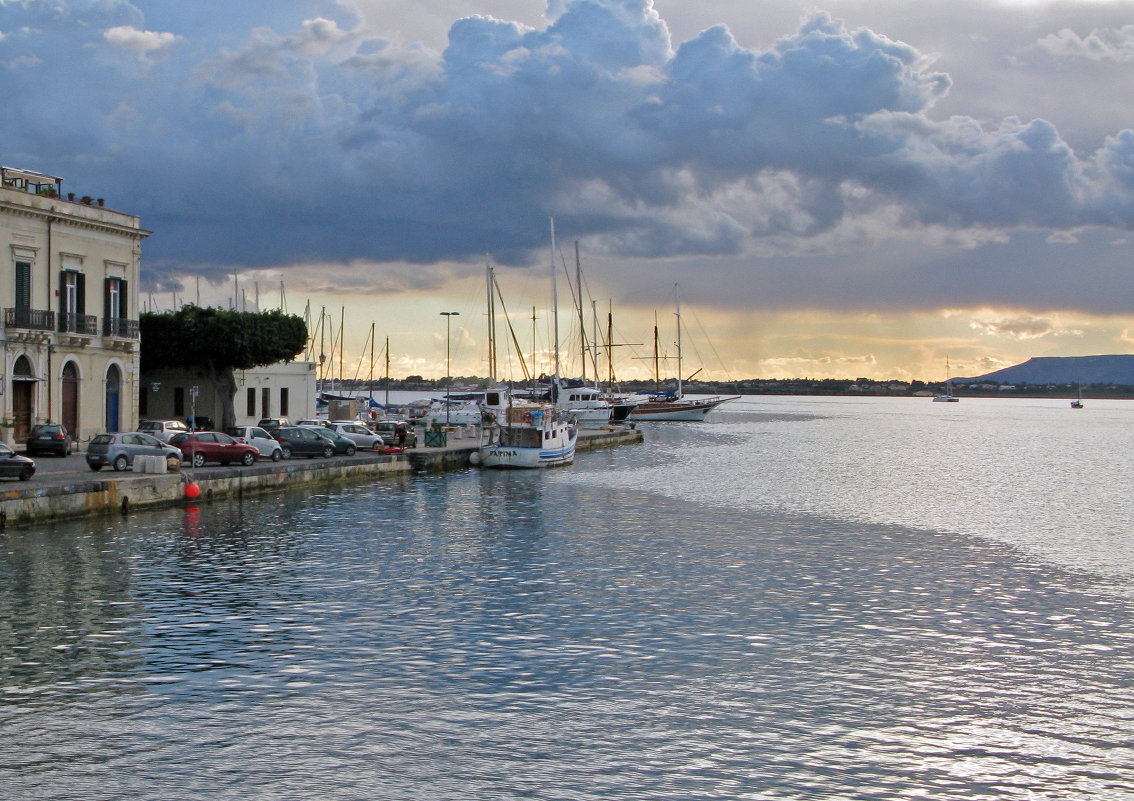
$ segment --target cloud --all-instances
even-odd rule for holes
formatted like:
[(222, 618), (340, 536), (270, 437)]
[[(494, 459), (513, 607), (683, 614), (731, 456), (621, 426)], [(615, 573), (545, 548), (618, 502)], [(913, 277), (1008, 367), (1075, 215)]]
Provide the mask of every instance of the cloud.
[(1081, 36), (1069, 28), (1064, 28), (1057, 32), (1039, 39), (1035, 44), (1039, 49), (1054, 56), (1084, 59), (1092, 61), (1113, 61), (1122, 63), (1134, 60), (1134, 24), (1128, 24), (1116, 29), (1096, 29), (1086, 36)]
[(1083, 336), (1084, 332), (1081, 328), (1067, 326), (1056, 317), (1015, 314), (1017, 315), (975, 318), (970, 321), (970, 328), (992, 336), (1001, 336), (1019, 340), (1030, 340), (1056, 336)]
[(105, 39), (114, 46), (123, 49), (137, 52), (143, 55), (169, 47), (176, 43), (180, 37), (172, 33), (141, 30), (130, 25), (122, 25), (107, 29), (104, 33)]
[[(1068, 240), (1089, 226), (1127, 231), (1134, 223), (1134, 131), (1115, 131), (1095, 153), (1077, 154), (1051, 122), (1007, 117), (991, 123), (963, 115), (934, 118), (953, 82), (913, 46), (818, 13), (762, 50), (744, 47), (720, 24), (678, 43), (650, 0), (556, 0), (543, 28), (479, 15), (454, 21), (442, 53), (375, 35), (358, 4), (295, 0), (233, 11), (232, 18), (187, 16), (184, 24), (164, 5), (160, 33), (149, 30), (141, 6), (118, 0), (55, 3), (6, 5), (5, 29), (37, 32), (0, 40), (0, 65), (52, 51), (70, 55), (5, 75), (0, 101), (22, 112), (0, 123), (8, 153), (29, 158), (27, 166), (58, 174), (140, 215), (155, 235), (146, 241), (146, 265), (155, 275), (301, 264), (391, 265), (479, 262), (487, 250), (499, 264), (526, 264), (546, 248), (547, 217), (609, 258), (744, 259), (864, 252), (894, 242), (977, 248), (1038, 229), (1051, 241)], [(1097, 38), (1118, 53), (1122, 27)], [(163, 56), (143, 69), (123, 52)], [(29, 109), (24, 97), (46, 98)]]

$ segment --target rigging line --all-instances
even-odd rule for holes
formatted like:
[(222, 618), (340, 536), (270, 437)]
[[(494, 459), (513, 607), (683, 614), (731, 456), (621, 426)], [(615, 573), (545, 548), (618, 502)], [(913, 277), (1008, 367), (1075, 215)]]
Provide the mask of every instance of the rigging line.
[[(712, 340), (708, 335), (694, 308), (687, 308), (692, 315), (705, 341), (716, 358), (729, 383), (736, 383), (730, 374), (728, 369), (716, 349)], [(694, 342), (695, 351), (696, 346)]]
[[(362, 352), (365, 353), (368, 345), (369, 345), (374, 334), (374, 326), (372, 325), (371, 329), (367, 336), (367, 337), (362, 346)], [(356, 371), (352, 381), (356, 386), (361, 368), (362, 360), (360, 356), (356, 366)], [(372, 371), (373, 365), (371, 365), (371, 380), (372, 378)]]
[(531, 378), (522, 350), (517, 338), (509, 317), (504, 299), (498, 283), (493, 274), (493, 282), (498, 299), (510, 334), (522, 369), (525, 381), (531, 380)]

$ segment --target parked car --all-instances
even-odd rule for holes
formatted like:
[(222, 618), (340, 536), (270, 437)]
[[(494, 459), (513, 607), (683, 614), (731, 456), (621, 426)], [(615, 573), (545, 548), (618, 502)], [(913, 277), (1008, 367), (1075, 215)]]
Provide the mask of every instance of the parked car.
[(160, 440), (167, 443), (177, 434), (188, 433), (189, 429), (188, 425), (180, 420), (142, 420), (139, 424), (137, 430), (151, 435)]
[(416, 431), (410, 422), (403, 420), (384, 419), (377, 421), (373, 424), (374, 430), (381, 435), (388, 445), (410, 448), (416, 447), (417, 443)]
[(73, 440), (71, 435), (63, 425), (56, 423), (34, 424), (28, 436), (25, 448), (28, 455), (34, 455), (42, 452), (53, 453), (59, 456), (68, 456), (73, 448)]
[(335, 448), (333, 443), (321, 437), (316, 428), (292, 426), (283, 426), (271, 431), (272, 436), (281, 443), (283, 458), (290, 458), (294, 455), (301, 456), (330, 458), (335, 454)]
[(293, 424), (297, 426), (310, 427), (325, 427), (329, 425), (326, 420), (313, 418), (308, 418), (306, 419), (301, 419)]
[(384, 445), (384, 440), (382, 436), (372, 431), (359, 422), (353, 421), (332, 421), (325, 425), (330, 430), (354, 442), (358, 449), (381, 449)]
[(0, 477), (14, 477), (25, 482), (35, 474), (35, 463), (32, 459), (16, 453), (4, 443), (0, 441)]
[(307, 429), (314, 431), (321, 437), (332, 445), (334, 454), (342, 454), (348, 456), (353, 456), (356, 452), (358, 446), (351, 440), (329, 428), (320, 426)]
[(211, 431), (214, 427), (214, 423), (212, 418), (204, 415), (188, 416), (186, 420), (189, 430), (204, 431)]
[(257, 426), (271, 432), (275, 429), (281, 427), (287, 427), (293, 425), (288, 417), (277, 417), (273, 418), (263, 418), (258, 421)]
[(236, 426), (226, 430), (227, 434), (231, 436), (239, 442), (252, 445), (257, 449), (261, 458), (269, 458), (273, 461), (279, 461), (282, 457), (282, 445), (264, 429), (257, 426)]
[(88, 465), (93, 471), (98, 471), (105, 466), (111, 466), (118, 472), (132, 469), (135, 457), (145, 455), (155, 455), (175, 458), (179, 466), (182, 459), (182, 453), (179, 449), (148, 434), (140, 432), (117, 432), (100, 434), (92, 438), (88, 445), (85, 458)]
[(230, 436), (222, 432), (209, 431), (183, 433), (174, 436), (170, 443), (180, 449), (184, 457), (189, 460), (194, 467), (201, 467), (207, 462), (217, 462), (226, 465), (236, 461), (248, 467), (258, 460), (259, 452), (254, 446), (238, 442)]

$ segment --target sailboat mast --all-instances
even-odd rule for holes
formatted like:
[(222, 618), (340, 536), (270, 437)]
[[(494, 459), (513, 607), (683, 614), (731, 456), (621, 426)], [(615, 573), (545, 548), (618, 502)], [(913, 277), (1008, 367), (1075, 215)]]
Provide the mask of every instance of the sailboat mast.
[(559, 343), (559, 324), (557, 300), (557, 275), (555, 259), (555, 236), (554, 221), (552, 217), (550, 221), (551, 241), (551, 265), (553, 321), (554, 355), (554, 375), (555, 383), (554, 392), (557, 396), (560, 372)]
[(681, 308), (680, 307), (680, 292), (679, 285), (675, 282), (675, 300), (677, 331), (677, 338), (676, 342), (677, 350), (677, 398), (683, 397), (682, 358)]
[(389, 397), (389, 371), (390, 363), (389, 340), (387, 335), (385, 345), (385, 404), (388, 409), (389, 407), (390, 400)]
[(488, 326), (488, 373), (490, 381), (495, 382), (497, 377), (497, 350), (495, 317), (494, 268), (486, 262), (486, 283)]
[(375, 336), (375, 322), (372, 321), (370, 336), (370, 357), (369, 386), (369, 394), (370, 400), (373, 400), (374, 388), (374, 358)]
[(581, 264), (578, 240), (575, 240), (576, 274), (576, 285), (578, 297), (577, 305), (579, 317), (580, 343), (581, 349), (581, 379), (584, 384), (586, 383), (586, 371), (587, 349), (585, 334), (585, 326), (583, 304), (583, 292), (581, 274)]

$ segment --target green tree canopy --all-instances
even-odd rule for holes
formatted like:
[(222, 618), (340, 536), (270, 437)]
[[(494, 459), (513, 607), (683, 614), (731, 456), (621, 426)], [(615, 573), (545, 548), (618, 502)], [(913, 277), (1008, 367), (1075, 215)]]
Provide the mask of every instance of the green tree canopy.
[(140, 345), (141, 367), (143, 371), (172, 367), (195, 368), (214, 373), (226, 370), (250, 369), (292, 359), (303, 350), (307, 340), (306, 326), (302, 318), (276, 310), (261, 312), (243, 312), (187, 305), (175, 312), (157, 313), (142, 313), (140, 317)]

